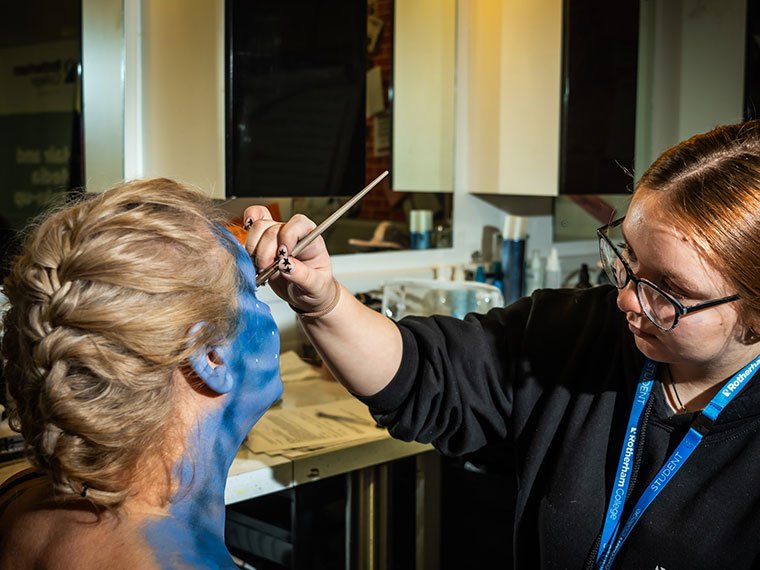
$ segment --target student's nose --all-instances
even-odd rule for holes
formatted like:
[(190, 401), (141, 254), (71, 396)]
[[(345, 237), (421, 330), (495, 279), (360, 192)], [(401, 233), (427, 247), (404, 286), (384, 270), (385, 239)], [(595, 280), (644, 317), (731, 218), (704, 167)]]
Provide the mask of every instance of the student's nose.
[(618, 290), (617, 305), (622, 312), (632, 312), (636, 314), (644, 314), (639, 301), (636, 289), (636, 284), (634, 281), (630, 280), (624, 288)]

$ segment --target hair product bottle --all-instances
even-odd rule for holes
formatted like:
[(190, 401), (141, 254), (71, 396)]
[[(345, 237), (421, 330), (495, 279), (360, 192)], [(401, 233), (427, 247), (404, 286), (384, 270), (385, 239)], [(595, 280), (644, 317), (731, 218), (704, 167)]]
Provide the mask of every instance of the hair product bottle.
[(529, 296), (537, 289), (544, 287), (544, 269), (539, 249), (533, 249), (529, 260), (525, 270), (525, 280), (524, 291), (525, 295)]
[(409, 216), (411, 221), (409, 221), (411, 249), (428, 249), (432, 247), (432, 240), (433, 218), (431, 210), (411, 210)]
[(544, 286), (547, 288), (561, 288), (562, 284), (561, 265), (556, 247), (552, 247), (546, 262), (546, 268), (544, 282)]
[(527, 218), (522, 216), (513, 216), (508, 214), (505, 218), (503, 232), (502, 260), (503, 282), (503, 292), (505, 305), (511, 304), (523, 295), (525, 252), (525, 246), (527, 235)]

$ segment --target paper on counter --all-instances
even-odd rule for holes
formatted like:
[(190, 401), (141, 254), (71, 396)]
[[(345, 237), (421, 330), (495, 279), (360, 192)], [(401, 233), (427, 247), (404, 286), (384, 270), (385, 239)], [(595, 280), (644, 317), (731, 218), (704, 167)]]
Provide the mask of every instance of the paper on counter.
[(351, 398), (315, 405), (295, 408), (271, 409), (262, 417), (249, 434), (246, 445), (253, 452), (275, 453), (296, 449), (321, 447), (339, 444), (359, 439), (383, 437), (386, 430), (379, 429), (370, 415), (366, 405), (355, 399)]
[(300, 358), (296, 352), (291, 350), (285, 352), (280, 355), (280, 374), (283, 382), (300, 381), (307, 380), (322, 379), (322, 375), (319, 368), (309, 364)]
[[(282, 457), (291, 460), (295, 460), (318, 453), (324, 453), (334, 449), (339, 449), (350, 446), (355, 445), (358, 440), (352, 440), (339, 443), (333, 445), (299, 448), (283, 450), (276, 454), (265, 454), (271, 457)], [(377, 439), (381, 439), (390, 437), (384, 429), (378, 429), (376, 434), (371, 437), (362, 438), (361, 441), (363, 443)]]

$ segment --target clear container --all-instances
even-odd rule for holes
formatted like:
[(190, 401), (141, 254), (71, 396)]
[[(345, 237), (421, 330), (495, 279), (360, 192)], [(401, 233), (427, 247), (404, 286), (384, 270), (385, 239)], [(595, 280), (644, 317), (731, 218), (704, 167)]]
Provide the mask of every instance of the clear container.
[(503, 306), (503, 296), (498, 288), (488, 284), (471, 281), (444, 281), (428, 279), (400, 279), (387, 281), (383, 288), (382, 313), (396, 321), (408, 315), (427, 316), (438, 314), (454, 316), (460, 319), (469, 312), (485, 313), (492, 308)]

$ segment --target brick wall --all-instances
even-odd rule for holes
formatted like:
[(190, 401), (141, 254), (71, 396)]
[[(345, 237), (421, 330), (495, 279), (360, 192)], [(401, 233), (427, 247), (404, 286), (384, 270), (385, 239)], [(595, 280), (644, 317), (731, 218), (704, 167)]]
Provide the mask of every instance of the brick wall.
[[(379, 42), (374, 51), (368, 54), (367, 68), (381, 66), (382, 73), (383, 91), (386, 110), (376, 118), (390, 120), (391, 115), (388, 95), (392, 80), (393, 10), (393, 0), (368, 0), (368, 15), (372, 15), (383, 20), (383, 27)], [(380, 191), (370, 192), (362, 201), (361, 218), (405, 221), (405, 215), (400, 203), (405, 194), (391, 191), (387, 183), (383, 182)], [(367, 184), (385, 170), (391, 170), (391, 156), (387, 149), (376, 152), (374, 145), (376, 121), (371, 117), (367, 122), (365, 145), (366, 145), (366, 178)]]

